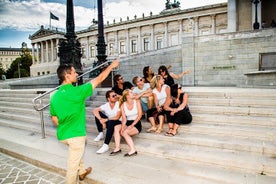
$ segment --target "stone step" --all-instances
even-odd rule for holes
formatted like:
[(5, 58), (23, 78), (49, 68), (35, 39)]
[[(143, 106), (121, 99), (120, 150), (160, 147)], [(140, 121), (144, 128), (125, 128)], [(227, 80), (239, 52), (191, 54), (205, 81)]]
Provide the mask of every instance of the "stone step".
[[(148, 158), (143, 158), (141, 163), (149, 164), (151, 159), (154, 163), (158, 163), (157, 158), (163, 161), (169, 159), (172, 163), (164, 163), (165, 166), (178, 165), (184, 165), (186, 171), (173, 171), (173, 173), (181, 172), (180, 176), (184, 175), (192, 176), (191, 181), (196, 181), (194, 178), (206, 179), (204, 181), (208, 183), (246, 183), (239, 177), (250, 175), (250, 179), (254, 175), (253, 183), (266, 181), (268, 183), (276, 179), (276, 164), (274, 159), (276, 151), (276, 115), (275, 90), (223, 88), (197, 88), (189, 87), (184, 89), (189, 93), (189, 103), (193, 116), (193, 122), (188, 125), (181, 125), (177, 136), (171, 137), (163, 136), (167, 128), (167, 124), (164, 125), (164, 131), (159, 135), (155, 134), (145, 133), (145, 130), (150, 127), (150, 123), (142, 120), (143, 128), (141, 133), (134, 138), (135, 144), (139, 153), (138, 156), (142, 155), (149, 156)], [(7, 129), (11, 128), (17, 131), (27, 131), (29, 136), (34, 136), (41, 137), (41, 129), (39, 113), (33, 109), (32, 99), (32, 95), (36, 96), (37, 90), (29, 91), (30, 94), (23, 92), (16, 91), (16, 96), (9, 96), (0, 91), (0, 129)], [(98, 142), (93, 141), (97, 133), (94, 117), (91, 111), (96, 107), (103, 104), (106, 100), (104, 95), (107, 89), (96, 89), (95, 94), (86, 101), (88, 141), (87, 146), (93, 148), (93, 154), (102, 145), (102, 141)], [(56, 127), (52, 124), (48, 108), (44, 113), (44, 117), (46, 132), (46, 140), (54, 138), (56, 133)], [(158, 164), (149, 169), (154, 172), (161, 172), (159, 166), (163, 166)], [(125, 174), (120, 174), (115, 170), (104, 170), (107, 172), (115, 172), (125, 179), (129, 176)], [(124, 152), (128, 149), (126, 144), (122, 140), (122, 149)], [(97, 157), (107, 160), (108, 154), (104, 154)], [(140, 168), (140, 163), (133, 163), (132, 166)], [(118, 166), (125, 162), (116, 159)], [(230, 175), (236, 179), (226, 179), (226, 175)], [(46, 97), (42, 102), (49, 102), (49, 97)], [(168, 167), (161, 171), (168, 174)], [(111, 149), (115, 146), (113, 140), (110, 145)], [(220, 170), (222, 173), (222, 177), (216, 175)], [(206, 168), (205, 172), (201, 173), (202, 168)], [(260, 176), (264, 176), (264, 179), (259, 180)], [(211, 168), (210, 173), (208, 172), (207, 168)], [(103, 179), (98, 181), (106, 183)], [(205, 183), (200, 180), (199, 183)], [(145, 170), (146, 173), (151, 171)], [(148, 165), (144, 165), (147, 169)], [(248, 177), (245, 181), (249, 181)], [(98, 174), (97, 177), (101, 178)]]
[(224, 98), (235, 98), (252, 99), (254, 100), (259, 98), (260, 97), (263, 99), (276, 99), (276, 95), (275, 93), (276, 89), (254, 88), (246, 88), (226, 87), (183, 87), (184, 91), (188, 93), (189, 97), (191, 98), (194, 96), (198, 98), (214, 98), (212, 97), (219, 98), (217, 97)]
[(191, 113), (193, 114), (193, 112), (198, 112), (206, 114), (217, 114), (222, 115), (220, 114), (227, 115), (232, 115), (255, 116), (261, 116), (272, 117), (276, 117), (276, 112), (275, 107), (234, 107), (216, 106), (190, 106)]
[[(275, 124), (271, 123), (268, 125), (271, 125), (267, 127), (262, 124), (245, 124), (241, 121), (237, 123), (232, 123), (231, 121), (228, 123), (217, 121), (217, 119), (213, 119), (215, 121), (207, 123), (204, 121), (193, 121), (192, 126), (187, 126), (189, 131), (204, 134), (228, 135), (244, 137), (255, 137), (255, 133), (259, 139), (263, 140), (267, 139), (271, 139), (271, 135), (266, 132), (272, 132), (267, 130), (272, 130), (276, 132), (274, 127)], [(2, 118), (15, 120), (33, 123), (40, 123), (39, 113), (33, 110), (19, 108), (5, 107), (0, 107), (0, 114)], [(51, 124), (51, 120), (49, 116), (49, 111), (44, 111), (44, 119), (45, 123)], [(88, 111), (87, 116), (87, 122), (92, 122), (94, 125), (94, 117), (91, 112)], [(178, 132), (186, 132), (187, 128), (185, 129), (181, 127)], [(221, 118), (225, 118), (225, 116), (220, 116)], [(228, 130), (231, 129), (231, 131)]]
[[(270, 139), (262, 139), (257, 136), (253, 136), (249, 137), (242, 134), (241, 135), (237, 133), (234, 136), (233, 133), (228, 133), (230, 134), (217, 132), (213, 130), (209, 133), (204, 132), (205, 126), (202, 126), (203, 131), (200, 131), (201, 127), (195, 128), (194, 130), (188, 129), (185, 124), (180, 126), (178, 135), (172, 139), (163, 135), (167, 129), (166, 127), (161, 135), (157, 137), (153, 134), (145, 133), (145, 130), (150, 127), (149, 123), (143, 122), (143, 129), (141, 133), (142, 137), (141, 138), (151, 139), (156, 138), (163, 140), (175, 142), (175, 140), (182, 142), (186, 142), (186, 143), (191, 142), (191, 144), (196, 145), (211, 147), (219, 147), (219, 145), (222, 145), (221, 148), (228, 149), (237, 148), (237, 150), (245, 150), (260, 153), (264, 152), (262, 144), (269, 145), (275, 145), (271, 143), (275, 143), (273, 136), (269, 135)], [(22, 123), (22, 121), (18, 120), (17, 121), (13, 120), (6, 119), (1, 119), (1, 126), (7, 126), (26, 130), (30, 129), (34, 130), (39, 133), (41, 132), (41, 126), (39, 121), (34, 121), (33, 124), (30, 120), (29, 123)], [(45, 127), (47, 134), (52, 133), (49, 135), (55, 135), (55, 126), (51, 123), (50, 118), (47, 119), (50, 121), (45, 122)], [(97, 131), (95, 123), (87, 123), (87, 132), (95, 137), (97, 133)], [(240, 148), (240, 142), (244, 142), (249, 141), (246, 147), (244, 144), (244, 148)], [(266, 148), (266, 153), (273, 153), (273, 147), (269, 147), (271, 148)], [(213, 146), (216, 144), (209, 140), (218, 141), (217, 146)], [(260, 143), (255, 147), (254, 141)], [(190, 140), (188, 142), (184, 139)], [(266, 132), (266, 135), (270, 133)], [(199, 140), (196, 138), (199, 137)], [(227, 141), (229, 138), (229, 142)], [(208, 140), (210, 141), (203, 141)]]
[[(266, 127), (262, 126), (257, 126), (245, 125), (241, 126), (240, 124), (232, 124), (230, 123), (226, 124), (211, 122), (213, 123), (208, 124), (204, 122), (193, 122), (188, 125), (184, 125), (180, 126), (178, 132), (183, 133), (190, 132), (199, 134), (212, 135), (223, 136), (227, 135), (237, 137), (242, 137), (246, 138), (249, 137), (254, 138), (260, 140), (271, 140), (276, 141), (276, 126), (270, 126)], [(14, 110), (14, 112), (3, 112), (0, 107), (0, 115), (2, 119), (7, 119), (29, 123), (40, 124), (41, 122), (38, 112), (30, 110), (24, 110), (20, 113), (21, 110)], [(87, 126), (88, 132), (96, 131), (95, 120), (94, 122), (94, 117), (95, 116), (91, 115), (87, 117)], [(52, 125), (52, 122), (48, 111), (44, 111), (44, 120), (45, 124)], [(144, 131), (145, 130), (150, 127), (150, 123), (143, 120)], [(164, 127), (164, 131), (168, 130), (167, 129), (167, 125), (165, 123)], [(12, 110), (14, 109), (9, 108)]]
[(21, 102), (21, 103), (16, 102), (0, 101), (0, 106), (3, 107), (15, 107), (22, 108), (33, 109), (34, 111), (34, 107), (32, 103), (30, 102), (23, 102), (25, 103)]
[[(230, 184), (239, 183), (246, 183), (271, 184), (275, 182), (275, 177), (264, 175), (264, 173), (252, 173), (245, 171), (238, 172), (211, 164), (202, 165), (185, 159), (175, 159), (174, 155), (181, 152), (182, 148), (178, 150), (168, 150), (167, 157), (161, 157), (151, 154), (145, 153), (140, 149), (136, 157), (128, 158), (123, 158), (123, 154), (112, 157), (108, 156), (108, 153), (99, 155), (95, 153), (98, 148), (87, 144), (84, 159), (86, 166), (93, 166), (93, 172), (88, 177), (87, 182), (96, 183), (104, 183), (109, 184), (118, 183), (122, 184), (133, 183), (138, 184), (147, 183), (151, 184), (160, 183), (171, 183), (180, 184), (184, 181), (192, 184), (196, 183), (209, 184), (226, 183)], [(2, 134), (0, 135), (1, 151), (6, 153), (13, 154), (22, 159), (24, 159), (37, 165), (42, 166), (64, 175), (66, 169), (67, 151), (67, 147), (60, 143), (54, 138), (40, 139), (39, 135), (25, 131), (3, 127), (0, 127)], [(155, 147), (148, 149), (157, 149)], [(247, 161), (246, 157), (243, 162)], [(185, 155), (189, 155), (188, 151)], [(124, 149), (123, 153), (127, 151)], [(193, 156), (196, 158), (197, 154)], [(108, 172), (108, 178), (106, 175)]]
[[(147, 144), (156, 144), (161, 141), (165, 146), (169, 142), (175, 145), (185, 147), (192, 150), (195, 148), (197, 149), (195, 150), (207, 148), (209, 150), (217, 149), (220, 150), (227, 150), (235, 152), (240, 151), (247, 152), (251, 154), (253, 153), (257, 154), (266, 155), (270, 156), (276, 154), (276, 141), (272, 140), (263, 141), (252, 138), (243, 138), (237, 137), (230, 135), (224, 135), (206, 134), (206, 135), (194, 132), (188, 130), (183, 133), (179, 133), (176, 137), (171, 138), (163, 135), (163, 133), (159, 135), (155, 134), (151, 134), (147, 133), (143, 130), (139, 136), (139, 138), (135, 138), (136, 147), (145, 152), (149, 152)], [(29, 123), (23, 124), (19, 122), (8, 120), (5, 121), (1, 120), (0, 125), (4, 127), (10, 127), (18, 129), (26, 130), (30, 130), (40, 134), (42, 128), (37, 124), (33, 124)], [(88, 133), (88, 143), (92, 145), (101, 146), (101, 143), (95, 143), (93, 140), (97, 133), (94, 125), (87, 127)], [(56, 135), (56, 127), (52, 124), (46, 124), (45, 126), (47, 138)], [(158, 154), (161, 152), (166, 152), (167, 149), (163, 148), (158, 150), (152, 151), (152, 154)], [(127, 147), (123, 142), (122, 147)], [(89, 131), (92, 127), (93, 131)], [(182, 157), (178, 158), (181, 159)]]
[(229, 115), (209, 114), (204, 114), (199, 112), (197, 113), (193, 113), (193, 122), (200, 122), (208, 124), (230, 124), (243, 126), (271, 127), (275, 127), (276, 125), (276, 118), (274, 117), (270, 117), (258, 116), (260, 117), (255, 116), (251, 116), (233, 115)]
[(186, 127), (185, 125), (181, 126), (181, 130), (178, 131), (181, 132), (187, 132), (187, 131), (195, 133), (206, 134), (219, 135), (224, 136), (228, 135), (229, 136), (239, 137), (248, 138), (248, 137), (253, 138), (260, 140), (265, 140), (276, 141), (276, 129), (275, 127), (271, 128), (267, 127), (262, 128), (260, 127), (256, 128), (256, 127), (233, 126), (229, 124), (221, 125), (210, 125), (202, 123), (194, 123)]
[(0, 97), (0, 101), (5, 102), (12, 102), (23, 103), (27, 103), (32, 102), (32, 98), (18, 97)]
[(211, 98), (206, 98), (190, 97), (188, 101), (188, 104), (191, 106), (197, 105), (200, 106), (218, 106), (237, 107), (271, 107), (275, 108), (276, 100), (276, 99), (254, 99), (256, 100), (248, 99), (244, 99), (240, 98), (238, 99), (216, 98), (215, 97)]

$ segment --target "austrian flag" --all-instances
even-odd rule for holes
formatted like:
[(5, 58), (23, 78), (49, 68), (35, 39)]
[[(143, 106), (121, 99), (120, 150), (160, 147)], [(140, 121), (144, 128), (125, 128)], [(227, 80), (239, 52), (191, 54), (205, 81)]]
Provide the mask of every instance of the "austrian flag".
[(58, 20), (60, 19), (51, 12), (50, 13), (50, 19)]

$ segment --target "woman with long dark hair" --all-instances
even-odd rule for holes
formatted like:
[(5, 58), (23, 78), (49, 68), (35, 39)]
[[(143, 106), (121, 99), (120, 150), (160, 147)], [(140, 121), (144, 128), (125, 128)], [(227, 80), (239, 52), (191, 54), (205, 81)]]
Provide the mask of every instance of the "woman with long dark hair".
[(169, 130), (167, 131), (165, 135), (170, 136), (175, 136), (180, 125), (181, 124), (187, 124), (191, 123), (192, 119), (192, 116), (189, 109), (188, 104), (188, 94), (183, 91), (182, 90), (181, 86), (177, 84), (173, 84), (171, 87), (171, 98), (166, 101), (164, 107), (167, 113), (166, 112), (167, 117), (168, 125)]

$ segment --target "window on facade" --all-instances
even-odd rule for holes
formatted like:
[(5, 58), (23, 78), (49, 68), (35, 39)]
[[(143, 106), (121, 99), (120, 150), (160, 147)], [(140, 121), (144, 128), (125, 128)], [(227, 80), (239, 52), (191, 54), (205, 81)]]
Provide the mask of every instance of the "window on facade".
[(149, 49), (149, 38), (144, 38), (144, 51), (148, 51)]
[(174, 35), (171, 35), (171, 46), (178, 45), (178, 37), (175, 33)]
[(47, 74), (50, 74), (50, 71), (47, 71)]
[(45, 72), (42, 72), (42, 75), (45, 75)]
[(120, 54), (124, 54), (125, 52), (125, 42), (123, 41), (121, 42), (120, 43)]
[(40, 72), (38, 72), (37, 74), (39, 77), (40, 73)]
[(156, 45), (157, 49), (161, 49), (162, 47), (162, 37), (157, 37), (157, 40)]
[(81, 50), (82, 54), (82, 58), (86, 58), (86, 52), (85, 47), (82, 47)]
[(131, 40), (131, 51), (132, 53), (136, 53), (137, 51), (137, 41), (135, 40)]
[(114, 54), (114, 43), (109, 43), (109, 54), (112, 55)]
[(276, 70), (276, 52), (273, 52), (269, 53), (261, 53), (260, 55), (259, 70), (262, 71), (272, 70)]
[(90, 50), (91, 58), (94, 58), (96, 54), (95, 53), (95, 46), (93, 45), (94, 46), (90, 46)]

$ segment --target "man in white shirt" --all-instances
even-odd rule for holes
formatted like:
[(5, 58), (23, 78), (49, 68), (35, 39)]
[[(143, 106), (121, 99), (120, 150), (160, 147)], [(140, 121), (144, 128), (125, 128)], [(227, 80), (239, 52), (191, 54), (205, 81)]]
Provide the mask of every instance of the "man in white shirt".
[(103, 131), (106, 127), (106, 135), (103, 146), (95, 153), (101, 154), (109, 150), (109, 144), (112, 138), (113, 134), (114, 134), (115, 145), (115, 149), (114, 150), (110, 155), (116, 155), (116, 154), (121, 152), (120, 145), (120, 141), (121, 137), (120, 135), (121, 123), (120, 116), (121, 118), (121, 113), (119, 105), (118, 98), (117, 94), (112, 90), (110, 90), (106, 92), (106, 98), (108, 102), (98, 107), (93, 110), (93, 114), (94, 114), (97, 127), (97, 128), (99, 132), (98, 136), (93, 140), (95, 141), (99, 141), (104, 138), (103, 137)]

